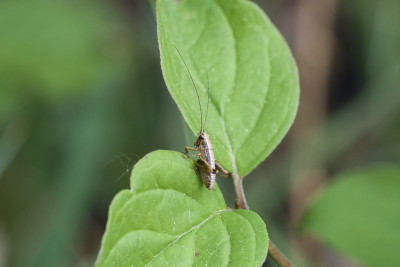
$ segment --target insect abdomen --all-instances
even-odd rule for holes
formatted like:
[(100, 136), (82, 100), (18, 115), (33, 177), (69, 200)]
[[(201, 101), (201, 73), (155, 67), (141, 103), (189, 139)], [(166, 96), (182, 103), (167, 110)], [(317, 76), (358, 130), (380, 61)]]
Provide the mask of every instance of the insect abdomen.
[(209, 171), (205, 171), (201, 170), (200, 172), (201, 176), (203, 182), (209, 190), (212, 190), (214, 186), (216, 177), (215, 173), (211, 172), (216, 169), (215, 168), (215, 159), (213, 150), (211, 142), (209, 136), (203, 132), (203, 136), (202, 136), (204, 140), (200, 143), (200, 151), (201, 155), (200, 157), (208, 163), (208, 165), (213, 169)]

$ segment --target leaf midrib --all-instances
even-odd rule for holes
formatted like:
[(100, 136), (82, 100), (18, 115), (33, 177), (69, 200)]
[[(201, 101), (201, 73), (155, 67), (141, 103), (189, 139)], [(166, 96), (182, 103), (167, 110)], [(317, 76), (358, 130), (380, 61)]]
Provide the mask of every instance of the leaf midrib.
[[(224, 136), (225, 136), (228, 153), (230, 157), (233, 170), (232, 171), (236, 176), (240, 178), (238, 171), (235, 153), (234, 153), (231, 139), (228, 132), (225, 124), (224, 113), (226, 101), (221, 102), (220, 110), (214, 99), (210, 96), (211, 103), (215, 108), (219, 117), (223, 132)], [(235, 63), (234, 80), (232, 86), (228, 95), (227, 99), (233, 94), (236, 83), (237, 77), (238, 66), (237, 59), (238, 58), (237, 53), (238, 49), (237, 48), (235, 35), (233, 30), (229, 19), (227, 14), (225, 14), (224, 10), (218, 1), (215, 1), (216, 6), (218, 7), (221, 13), (225, 19), (230, 30), (234, 44), (235, 58)], [(236, 151), (240, 151), (240, 150), (250, 137), (255, 128), (256, 128), (259, 123), (260, 118), (265, 108), (265, 107), (261, 108), (257, 116), (256, 122), (247, 136), (243, 140), (239, 147), (238, 147)], [(266, 93), (265, 98), (268, 99), (268, 93)], [(197, 79), (201, 82), (202, 84), (201, 79)], [(267, 148), (269, 144), (266, 144)], [(192, 64), (194, 67), (196, 66)], [(269, 82), (268, 85), (269, 88)]]
[[(232, 165), (233, 170), (232, 170), (235, 176), (235, 179), (239, 177), (236, 160), (236, 158), (233, 152), (232, 143), (228, 132), (227, 132), (224, 118), (224, 114), (226, 102), (224, 101), (221, 106), (221, 113), (219, 113), (219, 116), (221, 123), (224, 135), (227, 140), (228, 152), (231, 159)], [(235, 58), (235, 63), (234, 80), (229, 94), (227, 100), (233, 94), (236, 83), (237, 77), (238, 65), (237, 58), (238, 60), (237, 49), (238, 51), (234, 32), (231, 25), (230, 21), (225, 13), (223, 8), (220, 5), (218, 1), (214, 1), (220, 10), (224, 17), (228, 25), (232, 35), (234, 44)]]
[(219, 210), (213, 213), (205, 219), (198, 224), (189, 229), (185, 232), (179, 235), (173, 240), (169, 243), (160, 251), (154, 256), (151, 258), (149, 262), (144, 265), (147, 266), (167, 249), (175, 243), (179, 241), (180, 239), (188, 234), (193, 231), (198, 229), (202, 226), (207, 222), (212, 219), (216, 216), (224, 212), (230, 211), (227, 209), (221, 209), (223, 210)]

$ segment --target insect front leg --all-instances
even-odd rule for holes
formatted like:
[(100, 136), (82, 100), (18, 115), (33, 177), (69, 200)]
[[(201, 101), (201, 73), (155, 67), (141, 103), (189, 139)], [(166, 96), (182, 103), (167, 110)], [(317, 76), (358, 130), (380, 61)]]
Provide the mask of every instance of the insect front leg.
[(229, 178), (233, 178), (233, 174), (224, 168), (217, 162), (215, 164), (216, 169), (214, 170), (216, 171), (215, 174), (221, 177)]
[(183, 157), (186, 158), (191, 158), (201, 156), (201, 153), (200, 152), (189, 156), (186, 156), (184, 153)]
[(189, 156), (185, 155), (189, 153), (189, 150), (194, 151), (200, 151), (196, 148), (190, 147), (186, 146), (188, 147), (185, 147), (185, 152), (181, 155), (185, 158), (191, 158), (201, 156), (201, 152), (199, 152), (195, 154)]
[(188, 154), (189, 152), (189, 150), (194, 151), (198, 151), (198, 149), (196, 148), (191, 147), (187, 146), (184, 148), (185, 150), (184, 154)]

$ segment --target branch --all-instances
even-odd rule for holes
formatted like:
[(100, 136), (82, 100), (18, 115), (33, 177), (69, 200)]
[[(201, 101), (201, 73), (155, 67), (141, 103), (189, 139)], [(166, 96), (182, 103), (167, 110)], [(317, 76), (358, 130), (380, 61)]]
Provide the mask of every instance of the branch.
[[(235, 207), (238, 209), (244, 209), (249, 210), (249, 207), (247, 203), (243, 187), (242, 179), (236, 174), (234, 174), (233, 178), (234, 180), (234, 184), (237, 197), (235, 203)], [(296, 266), (292, 263), (290, 261), (276, 246), (271, 240), (269, 240), (268, 253), (277, 264), (282, 267), (293, 267)]]
[(293, 267), (295, 266), (276, 246), (271, 240), (269, 240), (268, 253), (277, 264), (282, 267)]

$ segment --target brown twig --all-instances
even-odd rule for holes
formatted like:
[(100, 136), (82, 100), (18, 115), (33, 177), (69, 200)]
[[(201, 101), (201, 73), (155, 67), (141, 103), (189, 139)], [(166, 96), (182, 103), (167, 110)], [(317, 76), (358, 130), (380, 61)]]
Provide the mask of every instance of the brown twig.
[(282, 267), (293, 267), (295, 266), (277, 247), (270, 239), (269, 242), (268, 253), (277, 264)]
[[(244, 179), (235, 174), (233, 178), (234, 180), (235, 189), (237, 197), (236, 202), (235, 200), (235, 205), (237, 209), (244, 209), (249, 210), (249, 206), (248, 206), (244, 192), (242, 180)], [(269, 240), (268, 253), (277, 264), (282, 267), (290, 267), (295, 266), (277, 247), (271, 240)]]

